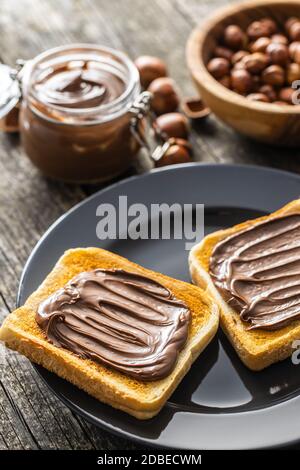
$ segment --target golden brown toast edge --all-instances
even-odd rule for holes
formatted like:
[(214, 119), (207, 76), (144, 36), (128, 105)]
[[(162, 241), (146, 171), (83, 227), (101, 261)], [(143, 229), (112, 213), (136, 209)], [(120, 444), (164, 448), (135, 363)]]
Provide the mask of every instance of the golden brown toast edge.
[[(193, 362), (213, 337), (218, 327), (218, 309), (211, 299), (199, 288), (146, 269), (115, 254), (98, 248), (69, 249), (60, 259), (40, 287), (29, 297), (24, 306), (11, 313), (4, 322), (0, 330), (0, 337), (6, 344), (10, 348), (18, 351), (30, 359), (69, 381), (101, 401), (126, 412), (140, 419), (147, 419), (157, 414), (188, 370)], [(35, 313), (40, 302), (58, 289), (78, 273), (98, 268), (120, 268), (146, 275), (168, 287), (177, 297), (185, 301), (191, 309), (192, 317), (188, 339), (184, 349), (180, 352), (177, 364), (171, 374), (164, 379), (150, 382), (142, 382), (89, 360), (79, 358), (66, 349), (58, 348), (48, 342), (44, 334), (35, 321)]]
[(247, 330), (247, 325), (240, 318), (239, 314), (226, 303), (215, 286), (209, 274), (209, 262), (211, 254), (216, 244), (221, 240), (230, 235), (261, 221), (289, 213), (300, 212), (300, 198), (288, 204), (272, 214), (244, 222), (228, 229), (217, 231), (207, 236), (197, 245), (191, 250), (189, 258), (189, 266), (192, 279), (195, 284), (201, 287), (210, 295), (214, 298), (220, 309), (220, 323), (222, 328), (241, 359), (247, 367), (253, 370), (260, 370), (274, 363), (285, 359), (291, 355), (294, 350), (292, 344), (294, 340), (300, 339), (300, 320), (293, 321), (290, 325), (275, 331), (259, 330)]

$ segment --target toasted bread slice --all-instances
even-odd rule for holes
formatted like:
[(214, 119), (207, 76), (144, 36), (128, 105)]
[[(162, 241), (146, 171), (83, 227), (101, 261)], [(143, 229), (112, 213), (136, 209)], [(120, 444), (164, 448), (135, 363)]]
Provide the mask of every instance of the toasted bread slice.
[[(0, 339), (4, 341), (9, 348), (19, 351), (30, 359), (69, 381), (101, 401), (126, 412), (140, 419), (149, 419), (158, 413), (178, 384), (187, 372), (193, 362), (214, 336), (217, 330), (219, 317), (217, 306), (203, 290), (189, 284), (143, 268), (117, 255), (98, 248), (71, 249), (64, 254), (39, 288), (28, 299), (24, 305), (13, 312), (6, 318), (0, 330)], [(192, 314), (188, 338), (183, 350), (179, 354), (178, 360), (174, 369), (168, 377), (156, 381), (142, 382), (87, 359), (82, 359), (66, 349), (56, 347), (49, 342), (35, 320), (35, 313), (40, 302), (64, 285), (73, 277), (83, 271), (89, 271), (98, 268), (108, 269), (119, 268), (144, 275), (159, 282), (171, 290), (178, 299), (185, 301)]]
[(290, 213), (300, 213), (300, 199), (293, 201), (277, 211), (267, 216), (245, 222), (225, 230), (221, 230), (213, 233), (207, 236), (191, 250), (189, 258), (189, 264), (191, 276), (194, 283), (202, 288), (215, 299), (220, 309), (220, 323), (222, 328), (240, 357), (246, 366), (253, 370), (260, 370), (278, 361), (284, 360), (292, 354), (293, 350), (292, 344), (294, 340), (300, 339), (300, 320), (295, 320), (289, 325), (281, 328), (277, 330), (269, 331), (261, 329), (253, 330), (247, 329), (249, 325), (242, 321), (238, 313), (226, 303), (215, 286), (209, 273), (209, 268), (210, 258), (214, 248), (217, 243), (228, 236), (248, 227), (258, 222), (273, 218), (279, 215), (286, 215)]

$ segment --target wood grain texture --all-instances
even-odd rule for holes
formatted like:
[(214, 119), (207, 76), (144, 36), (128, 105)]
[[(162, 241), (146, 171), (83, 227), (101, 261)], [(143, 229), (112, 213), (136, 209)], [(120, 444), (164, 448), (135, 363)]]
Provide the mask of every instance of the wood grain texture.
[[(133, 58), (144, 53), (158, 55), (167, 61), (171, 75), (175, 78), (184, 94), (195, 94), (185, 63), (185, 43), (192, 28), (208, 14), (219, 6), (230, 2), (222, 0), (123, 0), (2, 0), (0, 20), (1, 39), (0, 58), (7, 63), (13, 64), (17, 57), (28, 58), (50, 47), (73, 42), (93, 42), (118, 48), (125, 51)], [(32, 166), (25, 156), (17, 137), (0, 134), (0, 322), (15, 306), (16, 294), (21, 273), (26, 260), (36, 242), (53, 221), (71, 207), (100, 187), (69, 186), (47, 180)], [(138, 448), (135, 444), (114, 436), (87, 423), (69, 410), (49, 392), (26, 359), (1, 347), (0, 352), (0, 449), (123, 449)], [(232, 162), (262, 164), (300, 172), (299, 151), (278, 149), (258, 144), (241, 137), (211, 116), (206, 122), (194, 127), (191, 138), (195, 153), (195, 160), (206, 162)], [(142, 156), (137, 163), (135, 171), (144, 171), (147, 165)]]

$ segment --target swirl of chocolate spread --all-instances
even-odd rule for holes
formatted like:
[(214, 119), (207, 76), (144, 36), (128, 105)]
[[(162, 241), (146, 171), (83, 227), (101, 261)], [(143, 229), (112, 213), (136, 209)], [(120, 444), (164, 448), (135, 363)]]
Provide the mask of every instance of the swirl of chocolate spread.
[(249, 329), (278, 329), (300, 317), (300, 214), (290, 214), (285, 216), (280, 216), (257, 223), (222, 240), (215, 246), (210, 261), (210, 273), (215, 284), (220, 290), (227, 302), (240, 313), (241, 319), (250, 324)]
[(49, 68), (34, 85), (35, 92), (39, 98), (44, 103), (61, 107), (82, 109), (83, 108), (92, 108), (109, 103), (117, 99), (125, 91), (125, 83), (115, 74), (100, 67), (98, 63), (94, 61), (74, 61), (66, 65)]
[(83, 272), (72, 279), (64, 286), (40, 304), (36, 316), (36, 321), (46, 334), (48, 340), (56, 346), (66, 348), (82, 358), (87, 358), (111, 367), (140, 380), (150, 381), (165, 377), (173, 370), (179, 353), (187, 339), (190, 316), (190, 312), (184, 302), (180, 301), (166, 288), (157, 282), (140, 275), (121, 270), (107, 270), (97, 269), (89, 272)]

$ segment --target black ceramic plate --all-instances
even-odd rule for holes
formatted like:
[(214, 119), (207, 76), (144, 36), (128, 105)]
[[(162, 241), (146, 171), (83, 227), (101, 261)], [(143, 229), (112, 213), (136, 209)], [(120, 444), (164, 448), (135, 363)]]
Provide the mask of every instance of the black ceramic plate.
[[(90, 421), (109, 430), (148, 445), (156, 445), (164, 447), (192, 449), (240, 449), (261, 448), (284, 445), (300, 439), (299, 413), (300, 405), (300, 372), (289, 360), (276, 364), (261, 372), (252, 372), (243, 365), (224, 336), (220, 333), (200, 356), (158, 416), (148, 421), (140, 421), (99, 402), (62, 379), (40, 367), (35, 366), (41, 376), (54, 393), (68, 406)], [(96, 208), (101, 202), (117, 203), (119, 195), (128, 195), (128, 204), (135, 202), (147, 204), (167, 202), (168, 203), (205, 203), (205, 226), (208, 233), (272, 211), (300, 196), (300, 176), (284, 172), (251, 166), (187, 164), (168, 168), (125, 180), (95, 194), (78, 205), (58, 220), (46, 233), (33, 251), (25, 267), (20, 285), (18, 303), (22, 304), (30, 293), (36, 289), (64, 250), (72, 247), (99, 246), (115, 252), (151, 269), (188, 281), (187, 253), (184, 249), (184, 241), (177, 240), (165, 241), (141, 241), (120, 240), (100, 242), (96, 236)]]

